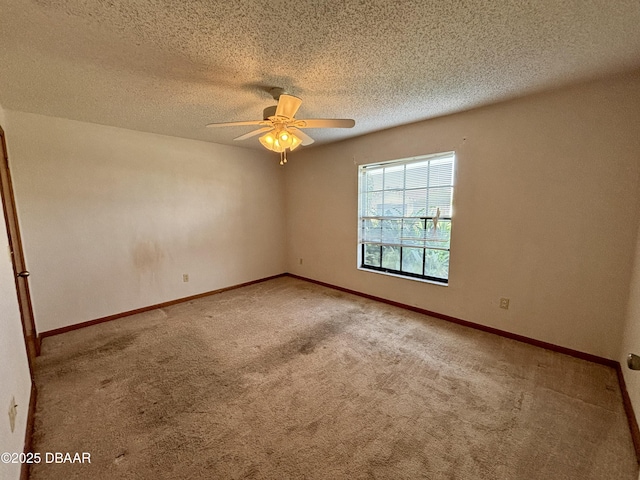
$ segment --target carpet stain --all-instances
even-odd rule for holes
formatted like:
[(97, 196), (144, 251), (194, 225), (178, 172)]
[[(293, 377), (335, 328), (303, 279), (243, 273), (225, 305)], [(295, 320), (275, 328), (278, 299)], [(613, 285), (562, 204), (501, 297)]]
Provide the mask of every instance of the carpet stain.
[(292, 332), (295, 336), (287, 341), (270, 348), (264, 348), (260, 355), (253, 361), (248, 363), (241, 368), (245, 371), (264, 371), (268, 369), (280, 368), (284, 364), (294, 361), (298, 355), (309, 355), (315, 352), (318, 347), (341, 334), (351, 325), (356, 321), (356, 317), (352, 315), (345, 316), (334, 316), (325, 321), (317, 323), (303, 330), (298, 330)]
[(309, 341), (304, 344), (298, 349), (298, 352), (305, 355), (312, 353), (315, 349), (316, 347), (316, 343), (312, 341)]
[(75, 372), (85, 366), (102, 357), (108, 357), (126, 349), (134, 344), (139, 335), (132, 333), (128, 333), (116, 336), (105, 341), (101, 339), (100, 341), (93, 344), (85, 345), (79, 350), (73, 352), (67, 355), (56, 355), (47, 360), (48, 368), (55, 372), (58, 377), (62, 377)]
[(89, 355), (97, 355), (114, 352), (115, 351), (123, 350), (131, 345), (136, 341), (137, 335), (133, 334), (127, 334), (111, 339), (103, 344), (98, 346), (94, 349), (85, 353)]

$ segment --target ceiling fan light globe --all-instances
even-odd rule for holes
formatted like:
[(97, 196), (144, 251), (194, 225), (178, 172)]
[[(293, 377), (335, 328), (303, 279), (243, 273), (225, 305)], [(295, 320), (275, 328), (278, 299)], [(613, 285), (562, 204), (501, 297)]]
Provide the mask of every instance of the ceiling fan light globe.
[(275, 152), (281, 153), (282, 152), (286, 149), (280, 142), (278, 138), (275, 138), (271, 149)]
[(296, 149), (301, 143), (301, 141), (295, 134), (291, 134), (291, 145), (289, 148), (290, 151), (292, 151)]
[(274, 149), (274, 145), (276, 141), (276, 140), (272, 133), (268, 133), (259, 138), (260, 143), (266, 148), (270, 150), (275, 151)]
[(277, 140), (282, 147), (285, 148), (290, 148), (292, 144), (292, 137), (291, 133), (286, 130), (283, 130), (278, 133)]

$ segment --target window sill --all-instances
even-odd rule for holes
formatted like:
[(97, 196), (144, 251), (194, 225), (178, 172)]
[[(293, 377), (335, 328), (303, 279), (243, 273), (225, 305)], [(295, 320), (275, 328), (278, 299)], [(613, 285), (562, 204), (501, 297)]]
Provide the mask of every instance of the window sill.
[(357, 267), (358, 270), (369, 273), (385, 275), (407, 280), (414, 281), (431, 284), (444, 287), (448, 287), (450, 285), (447, 283), (441, 282), (434, 280), (420, 278), (416, 277), (406, 276), (398, 274), (365, 268), (361, 267)]

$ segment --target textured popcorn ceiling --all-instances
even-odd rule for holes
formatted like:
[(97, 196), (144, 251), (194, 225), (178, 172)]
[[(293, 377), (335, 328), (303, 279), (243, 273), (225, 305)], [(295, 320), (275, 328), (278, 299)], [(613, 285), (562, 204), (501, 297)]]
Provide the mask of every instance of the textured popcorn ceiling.
[[(252, 127), (206, 129), (205, 123), (260, 119), (263, 108), (275, 103), (266, 90), (275, 85), (304, 100), (297, 118), (355, 118), (356, 128), (308, 131), (320, 144), (461, 110), (605, 74), (640, 67), (640, 2), (636, 0), (548, 0), (406, 1), (348, 0), (334, 1), (184, 0), (0, 0), (0, 104), (5, 108), (227, 144)], [(256, 138), (241, 142), (243, 146), (261, 148)]]

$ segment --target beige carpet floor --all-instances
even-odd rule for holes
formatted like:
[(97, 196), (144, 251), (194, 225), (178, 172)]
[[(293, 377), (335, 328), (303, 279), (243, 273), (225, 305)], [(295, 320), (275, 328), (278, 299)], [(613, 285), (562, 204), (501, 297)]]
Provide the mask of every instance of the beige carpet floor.
[(284, 277), (45, 339), (35, 375), (39, 392), (35, 421), (34, 452), (90, 452), (91, 464), (42, 464), (32, 467), (30, 479), (452, 479), (637, 480), (638, 469), (614, 369), (599, 365), (294, 279)]

